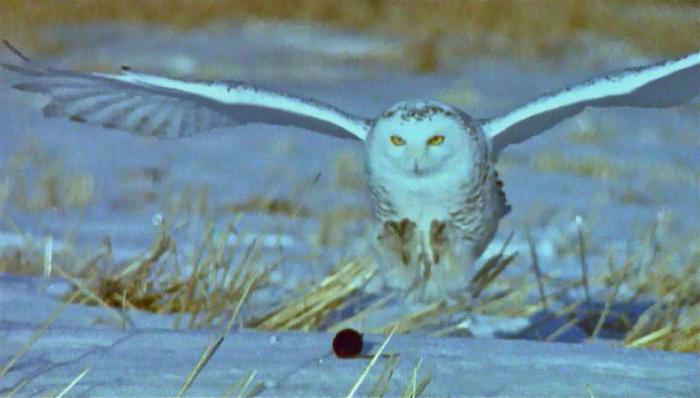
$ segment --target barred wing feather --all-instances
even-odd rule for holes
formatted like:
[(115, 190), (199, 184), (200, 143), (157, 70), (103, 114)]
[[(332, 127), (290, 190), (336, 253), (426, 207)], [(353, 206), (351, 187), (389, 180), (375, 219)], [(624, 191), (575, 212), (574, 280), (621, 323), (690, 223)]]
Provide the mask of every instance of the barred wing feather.
[(43, 67), (30, 61), (22, 66), (3, 64), (4, 68), (26, 76), (28, 80), (14, 85), (15, 89), (46, 94), (52, 99), (44, 109), (46, 117), (68, 117), (75, 121), (122, 130), (141, 135), (168, 138), (188, 136), (219, 127), (257, 123), (294, 126), (342, 138), (365, 140), (369, 124), (367, 120), (347, 114), (333, 107), (311, 100), (265, 90), (247, 84), (223, 81), (219, 82), (192, 80), (183, 80), (135, 72), (124, 68), (121, 74), (83, 73)]

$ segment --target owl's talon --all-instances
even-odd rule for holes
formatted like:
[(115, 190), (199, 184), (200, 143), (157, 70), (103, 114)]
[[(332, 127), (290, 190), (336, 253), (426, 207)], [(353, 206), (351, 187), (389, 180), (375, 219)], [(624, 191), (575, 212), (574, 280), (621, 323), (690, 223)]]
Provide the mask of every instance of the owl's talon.
[(390, 226), (402, 240), (406, 241), (411, 240), (415, 231), (416, 224), (412, 221), (406, 218), (404, 218), (398, 222), (394, 221), (390, 221)]
[(414, 236), (416, 223), (406, 218), (399, 221), (384, 221), (382, 233), (378, 236), (378, 240), (382, 242), (399, 256), (403, 265), (409, 265), (411, 261), (410, 245)]

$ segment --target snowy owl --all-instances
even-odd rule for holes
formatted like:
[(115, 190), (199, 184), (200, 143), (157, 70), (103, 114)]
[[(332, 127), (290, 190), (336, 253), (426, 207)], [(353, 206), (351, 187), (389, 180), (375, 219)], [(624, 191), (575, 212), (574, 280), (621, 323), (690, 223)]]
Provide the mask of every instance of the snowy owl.
[(510, 209), (494, 165), (500, 152), (508, 145), (521, 142), (590, 107), (626, 106), (660, 108), (677, 106), (700, 94), (700, 52), (648, 66), (617, 71), (539, 98), (504, 115), (488, 119), (474, 119), (462, 110), (436, 101), (416, 100), (400, 102), (371, 119), (355, 116), (320, 102), (266, 90), (243, 83), (227, 81), (184, 80), (136, 72), (124, 67), (120, 74), (86, 73), (55, 69), (30, 60), (10, 45), (5, 43), (23, 61), (23, 65), (2, 64), (5, 68), (29, 78), (13, 86), (19, 90), (47, 94), (51, 100), (43, 109), (46, 117), (68, 117), (72, 120), (131, 132), (140, 135), (167, 138), (188, 136), (219, 127), (258, 123), (294, 126), (338, 137), (364, 141), (366, 149), (365, 165), (368, 185), (374, 201), (375, 223), (370, 238), (386, 283), (390, 287), (403, 290), (422, 300), (449, 296), (465, 291), (471, 266), (492, 239), (500, 221)]

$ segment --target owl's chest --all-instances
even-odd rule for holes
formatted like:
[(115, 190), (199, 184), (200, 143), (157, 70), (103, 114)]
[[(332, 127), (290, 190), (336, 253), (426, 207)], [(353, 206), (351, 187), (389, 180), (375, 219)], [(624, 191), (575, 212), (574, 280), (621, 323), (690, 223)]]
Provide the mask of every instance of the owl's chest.
[(396, 219), (408, 218), (415, 221), (419, 225), (429, 225), (434, 220), (449, 220), (450, 214), (463, 206), (465, 193), (465, 186), (468, 185), (469, 174), (453, 169), (451, 173), (443, 173), (426, 176), (412, 176), (396, 175), (378, 179), (377, 183), (384, 187), (383, 191), (395, 212)]

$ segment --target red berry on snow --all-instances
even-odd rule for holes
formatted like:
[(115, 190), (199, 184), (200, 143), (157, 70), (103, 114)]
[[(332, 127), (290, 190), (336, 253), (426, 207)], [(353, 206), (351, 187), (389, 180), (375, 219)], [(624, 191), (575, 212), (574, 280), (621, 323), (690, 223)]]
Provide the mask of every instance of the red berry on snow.
[(362, 335), (354, 329), (343, 329), (336, 334), (332, 343), (333, 350), (336, 356), (340, 358), (349, 358), (357, 356), (361, 353), (363, 346), (363, 342)]

